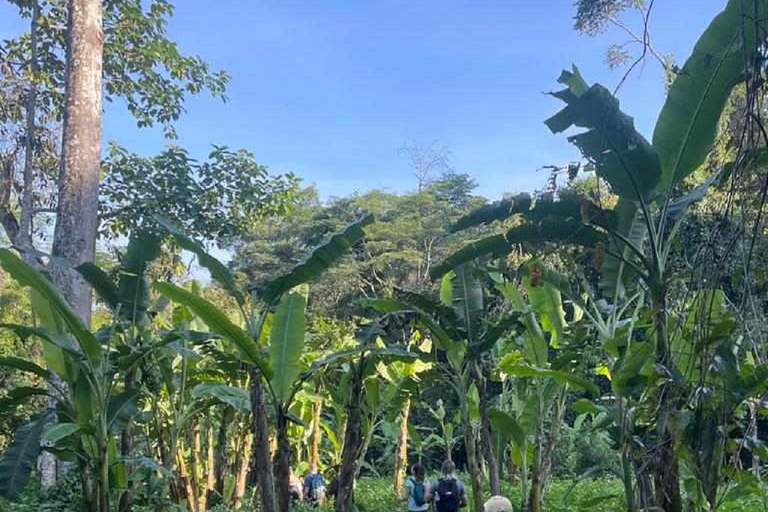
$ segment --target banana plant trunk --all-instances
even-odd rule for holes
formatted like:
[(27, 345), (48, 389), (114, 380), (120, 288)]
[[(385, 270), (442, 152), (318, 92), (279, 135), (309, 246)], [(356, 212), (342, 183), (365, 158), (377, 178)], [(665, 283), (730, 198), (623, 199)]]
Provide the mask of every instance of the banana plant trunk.
[[(659, 446), (657, 464), (655, 471), (655, 495), (657, 506), (666, 512), (682, 512), (682, 501), (679, 482), (679, 462), (676, 450), (676, 440), (671, 431), (665, 426), (663, 430), (659, 432)], [(657, 341), (657, 362), (672, 375), (674, 364), (672, 360), (668, 334), (667, 289), (662, 283), (654, 294), (654, 319)], [(675, 404), (675, 386), (669, 381), (661, 386), (659, 394), (658, 409), (662, 415), (670, 413)]]
[(237, 453), (235, 463), (235, 483), (233, 492), (231, 509), (235, 510), (240, 510), (243, 504), (243, 500), (247, 486), (248, 466), (251, 456), (253, 441), (253, 436), (251, 432), (246, 432), (243, 436), (241, 446)]
[(284, 410), (278, 413), (277, 420), (277, 448), (275, 458), (275, 472), (278, 512), (289, 512), (291, 503), (290, 490), (291, 468), (291, 448), (288, 433), (288, 420)]
[(354, 503), (354, 491), (355, 475), (357, 471), (357, 463), (362, 441), (362, 405), (363, 377), (365, 360), (363, 355), (354, 369), (355, 373), (351, 383), (351, 389), (347, 406), (347, 418), (341, 462), (338, 478), (339, 485), (336, 500), (336, 512), (352, 512)]
[(322, 416), (323, 402), (321, 398), (317, 398), (314, 408), (311, 429), (310, 463), (310, 470), (313, 474), (319, 469), (319, 447), (322, 436), (321, 421)]
[(464, 426), (463, 430), (465, 447), (467, 455), (468, 471), (473, 492), (473, 503), (472, 505), (474, 512), (482, 512), (484, 509), (484, 501), (482, 479), (477, 450), (477, 446), (474, 429), (472, 427), (469, 411), (469, 406), (466, 395), (459, 396), (462, 422)]
[(411, 406), (411, 399), (409, 397), (404, 400), (400, 415), (400, 427), (398, 440), (398, 444), (396, 452), (395, 469), (394, 486), (396, 493), (400, 494), (407, 471), (408, 439), (408, 434), (409, 418)]
[[(133, 425), (130, 420), (121, 436), (121, 456), (125, 459), (129, 458), (133, 451), (134, 440), (133, 429)], [(119, 512), (131, 512), (134, 500), (133, 491), (133, 483), (129, 477), (127, 487), (120, 497), (118, 508)], [(134, 374), (132, 370), (126, 373), (124, 381), (126, 392), (133, 392), (134, 388)], [(131, 465), (127, 463), (126, 470), (130, 474), (131, 470)]]
[(276, 504), (273, 472), (270, 447), (270, 440), (267, 410), (261, 373), (254, 367), (251, 371), (252, 430), (254, 436), (253, 453), (254, 470), (256, 477), (261, 507), (261, 512), (276, 512)]
[(491, 495), (496, 496), (501, 495), (501, 483), (499, 463), (494, 441), (492, 431), (488, 407), (488, 395), (483, 379), (478, 375), (478, 380), (476, 384), (479, 394), (479, 410), (481, 423), (480, 427), (481, 431), (481, 440), (488, 471)]
[(217, 435), (214, 465), (215, 469), (216, 491), (215, 495), (216, 499), (215, 503), (209, 503), (209, 507), (219, 503), (225, 498), (225, 485), (227, 470), (228, 439), (230, 438), (231, 434), (229, 430), (235, 414), (233, 408), (228, 405), (223, 408), (221, 421)]

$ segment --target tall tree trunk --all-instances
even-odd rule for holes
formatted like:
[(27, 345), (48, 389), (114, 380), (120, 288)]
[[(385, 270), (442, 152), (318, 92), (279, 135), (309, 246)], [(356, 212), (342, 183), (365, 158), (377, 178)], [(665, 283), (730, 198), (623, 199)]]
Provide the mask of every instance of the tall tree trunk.
[(311, 436), (309, 462), (310, 473), (317, 473), (319, 466), (319, 448), (322, 435), (321, 423), (323, 402), (321, 398), (317, 398), (314, 406), (312, 423), (311, 428)]
[(274, 480), (270, 451), (269, 428), (267, 420), (267, 409), (264, 394), (264, 389), (260, 373), (254, 367), (251, 371), (252, 429), (254, 436), (253, 452), (254, 472), (256, 476), (261, 504), (261, 512), (276, 512), (276, 506)]
[(275, 461), (276, 475), (275, 473), (277, 496), (278, 512), (289, 512), (291, 501), (290, 490), (291, 468), (291, 450), (290, 441), (288, 435), (288, 421), (286, 416), (282, 411), (278, 414), (277, 421), (277, 447)]
[(363, 376), (365, 360), (362, 355), (357, 365), (354, 369), (355, 373), (350, 385), (351, 389), (347, 409), (347, 420), (342, 455), (342, 459), (338, 477), (338, 493), (336, 499), (336, 512), (352, 512), (354, 503), (354, 490), (355, 476), (357, 469), (357, 462), (362, 441), (362, 404)]
[(19, 236), (13, 243), (24, 251), (32, 248), (32, 234), (33, 200), (36, 122), (37, 83), (39, 68), (37, 49), (37, 33), (40, 8), (38, 0), (32, 0), (32, 16), (30, 26), (30, 70), (29, 89), (27, 99), (25, 115), (26, 119), (25, 148), (23, 175), (23, 181), (21, 205), (19, 228)]
[(410, 396), (403, 403), (400, 414), (400, 429), (398, 439), (398, 443), (396, 451), (394, 487), (399, 496), (407, 471), (408, 441), (408, 429), (411, 404)]
[(80, 317), (89, 325), (91, 317), (91, 289), (73, 268), (94, 259), (98, 222), (98, 191), (100, 172), (102, 115), (102, 55), (103, 47), (102, 0), (68, 0), (68, 19), (66, 40), (65, 98), (62, 139), (62, 153), (59, 180), (58, 208), (53, 240), (52, 255), (67, 262), (72, 268), (54, 264), (51, 268), (53, 281)]
[[(98, 221), (98, 193), (100, 170), (102, 115), (102, 60), (103, 40), (102, 17), (102, 0), (68, 0), (68, 19), (66, 64), (65, 105), (63, 125), (62, 154), (59, 181), (58, 211), (55, 227), (52, 254), (74, 267), (94, 260)], [(91, 316), (91, 288), (72, 268), (54, 265), (52, 275), (56, 284), (78, 314), (89, 324)]]
[[(654, 480), (657, 505), (666, 512), (682, 512), (682, 501), (679, 483), (679, 463), (676, 448), (676, 440), (670, 429), (666, 427), (659, 434), (658, 458)], [(673, 364), (668, 334), (667, 291), (663, 284), (661, 289), (654, 294), (655, 316), (654, 320), (657, 342), (657, 359), (660, 365), (672, 374)], [(667, 382), (660, 387), (659, 394), (658, 409), (662, 415), (667, 414), (675, 407), (675, 387), (671, 382)]]
[(476, 384), (479, 394), (479, 411), (481, 423), (480, 427), (481, 431), (481, 440), (486, 462), (488, 469), (491, 495), (496, 496), (501, 495), (501, 484), (499, 464), (493, 437), (488, 407), (488, 396), (484, 378), (478, 370)]

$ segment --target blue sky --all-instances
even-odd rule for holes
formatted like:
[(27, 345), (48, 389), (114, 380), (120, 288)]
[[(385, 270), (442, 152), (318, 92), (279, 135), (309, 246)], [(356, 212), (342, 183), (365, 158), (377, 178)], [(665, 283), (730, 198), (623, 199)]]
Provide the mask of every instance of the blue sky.
[[(560, 108), (559, 102), (543, 93), (557, 88), (555, 81), (561, 69), (577, 63), (586, 79), (614, 88), (624, 71), (610, 71), (603, 60), (607, 46), (627, 38), (614, 30), (594, 39), (579, 35), (572, 28), (572, 0), (314, 0), (176, 0), (177, 11), (169, 30), (184, 52), (201, 55), (215, 67), (228, 70), (233, 76), (226, 105), (204, 95), (187, 101), (187, 114), (178, 125), (179, 143), (200, 157), (215, 143), (253, 150), (259, 162), (276, 172), (292, 171), (309, 183), (315, 183), (324, 198), (379, 188), (402, 192), (416, 187), (406, 158), (396, 150), (410, 140), (426, 145), (434, 142), (451, 148), (453, 168), (471, 174), (479, 184), (478, 192), (495, 199), (505, 192), (530, 190), (542, 186), (547, 174), (535, 170), (544, 165), (574, 160), (578, 155), (563, 137), (550, 134), (542, 122)], [(656, 0), (652, 20), (652, 33), (656, 49), (684, 60), (701, 31), (726, 2), (722, 0)], [(639, 129), (649, 137), (664, 96), (662, 71), (650, 60), (619, 91), (624, 110), (635, 117)], [(138, 130), (129, 114), (118, 105), (111, 105), (105, 114), (105, 141), (113, 139), (141, 154), (153, 154), (166, 144), (158, 130)], [(0, 3), (0, 39), (14, 36), (21, 27), (8, 3)]]

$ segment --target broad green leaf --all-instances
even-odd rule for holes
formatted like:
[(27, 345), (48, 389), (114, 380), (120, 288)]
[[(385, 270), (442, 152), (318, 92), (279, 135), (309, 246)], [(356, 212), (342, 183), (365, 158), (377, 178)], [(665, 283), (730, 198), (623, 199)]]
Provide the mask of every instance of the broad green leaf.
[(81, 349), (92, 365), (100, 365), (102, 351), (101, 346), (93, 334), (87, 328), (80, 317), (76, 314), (47, 278), (27, 264), (11, 251), (7, 249), (0, 249), (0, 265), (18, 282), (23, 286), (31, 288), (47, 301), (61, 318), (77, 341)]
[(455, 268), (452, 283), (453, 307), (467, 337), (467, 342), (474, 343), (479, 336), (481, 319), (484, 311), (484, 300), (482, 284), (475, 274), (476, 270), (474, 266), (468, 265), (463, 265)]
[(525, 364), (515, 363), (508, 363), (503, 359), (499, 365), (500, 370), (510, 376), (525, 378), (546, 378), (551, 379), (562, 384), (568, 384), (576, 388), (588, 390), (593, 396), (599, 395), (599, 389), (594, 383), (587, 379), (576, 374), (536, 367)]
[(52, 425), (46, 429), (43, 435), (43, 439), (48, 442), (55, 444), (64, 439), (76, 433), (80, 430), (81, 426), (75, 423), (58, 423)]
[(304, 346), (305, 338), (305, 321), (308, 287), (304, 284), (299, 289), (295, 289), (282, 296), (276, 310), (272, 325), (269, 346), (270, 362), (273, 374), (271, 381), (272, 389), (280, 403), (285, 404), (290, 397), (293, 385), (300, 373), (300, 361)]
[(48, 394), (46, 390), (34, 387), (22, 386), (13, 389), (7, 392), (0, 400), (0, 414), (5, 415), (12, 413), (14, 410), (22, 405), (29, 403), (31, 397), (36, 396), (45, 396)]
[(348, 226), (342, 231), (332, 236), (327, 242), (316, 248), (306, 260), (292, 269), (289, 273), (269, 282), (261, 295), (263, 300), (269, 304), (276, 300), (283, 294), (295, 287), (317, 278), (351, 250), (353, 246), (365, 236), (364, 227), (374, 222), (374, 216), (369, 214)]
[(626, 289), (636, 287), (638, 276), (637, 272), (631, 267), (627, 265), (626, 261), (637, 264), (640, 268), (644, 268), (644, 264), (637, 254), (636, 250), (643, 253), (645, 242), (648, 235), (647, 226), (642, 209), (638, 202), (620, 198), (614, 210), (615, 214), (615, 223), (611, 229), (611, 233), (618, 233), (631, 243), (631, 247), (623, 240), (616, 236), (612, 236), (608, 246), (611, 254), (604, 254), (604, 260), (601, 267), (600, 287), (606, 295), (617, 301), (626, 294)]
[(597, 175), (606, 181), (616, 195), (636, 200), (649, 195), (655, 188), (661, 177), (661, 168), (658, 156), (646, 139), (635, 129), (633, 119), (620, 110), (619, 101), (605, 88), (598, 84), (587, 87), (575, 67), (573, 72), (563, 71), (559, 82), (567, 85), (567, 89), (553, 94), (567, 104), (562, 110), (544, 122), (553, 133), (560, 133), (572, 127), (582, 127), (588, 130), (567, 139), (576, 145), (587, 159), (594, 163)]
[(113, 434), (117, 434), (122, 432), (133, 418), (139, 413), (138, 398), (138, 393), (127, 391), (111, 397), (107, 409), (107, 423), (108, 431)]
[(121, 259), (117, 286), (121, 303), (121, 316), (130, 321), (139, 321), (150, 307), (149, 284), (146, 275), (149, 265), (160, 256), (162, 245), (162, 238), (149, 232), (140, 231), (132, 235), (125, 253)]
[(250, 393), (245, 389), (218, 383), (199, 383), (192, 389), (191, 393), (194, 398), (213, 398), (223, 404), (227, 404), (240, 411), (249, 412), (251, 409)]
[[(530, 305), (538, 317), (544, 331), (548, 332), (551, 336), (550, 343), (553, 347), (558, 347), (559, 341), (562, 337), (566, 327), (565, 312), (563, 308), (561, 295), (558, 289), (545, 282), (532, 283), (531, 278), (528, 277), (524, 279)], [(536, 262), (532, 264), (540, 267), (540, 263)]]
[(238, 350), (246, 362), (256, 365), (265, 376), (269, 377), (271, 373), (267, 364), (262, 357), (258, 346), (250, 336), (241, 328), (230, 321), (225, 314), (214, 305), (208, 301), (184, 289), (169, 283), (155, 283), (155, 289), (173, 301), (189, 308), (213, 331), (230, 341)]
[(489, 413), (490, 420), (495, 431), (499, 432), (504, 436), (512, 439), (513, 442), (518, 446), (524, 446), (526, 442), (527, 437), (522, 427), (517, 420), (504, 411), (496, 410), (491, 410)]
[(652, 347), (650, 343), (633, 343), (630, 348), (614, 365), (612, 376), (612, 386), (617, 395), (624, 397), (629, 397), (636, 389), (640, 390), (644, 389), (647, 379), (640, 373), (644, 366), (651, 361)]
[(242, 306), (245, 302), (245, 298), (243, 294), (240, 290), (233, 275), (228, 268), (217, 259), (209, 254), (202, 245), (196, 242), (184, 233), (182, 229), (175, 225), (170, 221), (161, 217), (156, 217), (156, 219), (173, 237), (176, 242), (184, 249), (196, 255), (200, 264), (209, 271), (211, 278), (220, 284)]
[(17, 370), (28, 373), (34, 374), (47, 379), (49, 376), (49, 372), (43, 368), (32, 362), (16, 357), (0, 357), (0, 367), (3, 367)]
[(504, 220), (516, 214), (525, 212), (530, 209), (532, 202), (530, 195), (526, 194), (521, 194), (513, 197), (508, 197), (496, 202), (485, 204), (472, 212), (460, 218), (450, 229), (451, 232), (461, 231), (476, 226), (491, 223), (498, 220)]
[(607, 239), (606, 233), (584, 224), (579, 220), (548, 217), (536, 222), (529, 222), (513, 227), (504, 234), (493, 235), (468, 244), (439, 262), (430, 270), (431, 278), (436, 279), (461, 265), (483, 257), (499, 258), (507, 256), (518, 244), (531, 243), (536, 244), (549, 242), (592, 247)]
[(754, 16), (763, 20), (768, 12), (768, 1), (745, 2), (741, 0), (730, 0), (724, 10), (714, 18), (697, 42), (690, 57), (686, 61), (668, 91), (667, 98), (657, 121), (653, 136), (653, 146), (659, 156), (663, 171), (658, 190), (665, 195), (668, 189), (678, 183), (702, 164), (713, 147), (721, 115), (734, 87), (745, 80), (745, 62), (752, 62), (754, 52), (765, 43), (765, 35), (761, 34), (759, 43), (755, 39), (755, 22), (747, 18)]
[(542, 367), (547, 363), (548, 357), (548, 345), (535, 314), (528, 306), (517, 288), (513, 283), (498, 283), (497, 288), (508, 301), (517, 309), (523, 313), (522, 318), (527, 332), (523, 335), (525, 353), (525, 357), (528, 362), (536, 366)]
[(119, 291), (109, 276), (100, 268), (95, 264), (91, 262), (86, 262), (75, 268), (83, 278), (93, 289), (98, 297), (108, 306), (111, 311), (116, 311), (120, 303)]
[(0, 460), (0, 495), (13, 499), (19, 495), (24, 489), (32, 472), (36, 466), (38, 456), (41, 450), (40, 442), (43, 431), (47, 423), (51, 422), (51, 415), (46, 414), (18, 428), (14, 434), (13, 439)]

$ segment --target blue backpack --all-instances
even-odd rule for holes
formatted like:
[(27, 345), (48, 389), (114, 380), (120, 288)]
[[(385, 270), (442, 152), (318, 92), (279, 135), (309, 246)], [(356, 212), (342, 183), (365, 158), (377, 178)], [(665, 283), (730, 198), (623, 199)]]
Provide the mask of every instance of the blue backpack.
[(423, 482), (419, 483), (414, 478), (409, 478), (413, 486), (413, 490), (411, 494), (414, 504), (418, 507), (423, 506), (426, 502), (426, 494), (425, 487)]

